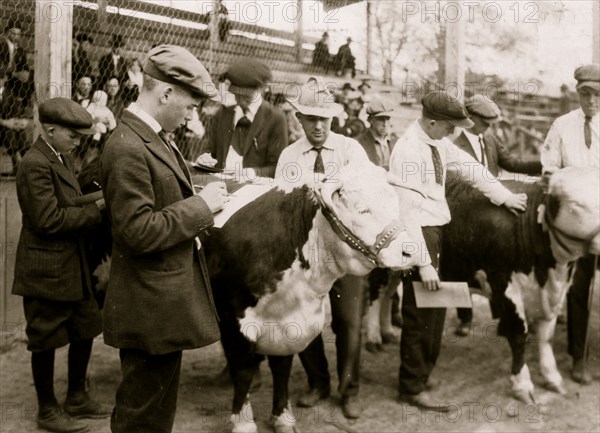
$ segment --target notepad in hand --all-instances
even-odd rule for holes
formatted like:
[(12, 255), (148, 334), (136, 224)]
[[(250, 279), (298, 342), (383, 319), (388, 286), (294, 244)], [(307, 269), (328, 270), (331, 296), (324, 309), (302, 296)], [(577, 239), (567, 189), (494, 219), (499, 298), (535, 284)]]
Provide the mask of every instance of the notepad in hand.
[(413, 283), (415, 298), (417, 308), (442, 308), (457, 307), (472, 308), (472, 303), (468, 285), (466, 282), (440, 282), (440, 288), (436, 291), (430, 291), (425, 288), (421, 282), (415, 281)]
[(103, 192), (101, 191), (98, 191), (84, 195), (76, 197), (77, 198), (72, 199), (71, 204), (73, 206), (84, 206), (84, 205), (96, 202), (98, 200), (103, 198)]

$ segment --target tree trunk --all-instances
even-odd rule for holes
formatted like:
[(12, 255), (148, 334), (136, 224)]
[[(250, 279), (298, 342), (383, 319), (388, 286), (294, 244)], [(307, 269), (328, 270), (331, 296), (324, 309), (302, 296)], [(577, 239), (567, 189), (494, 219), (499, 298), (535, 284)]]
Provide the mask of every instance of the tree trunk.
[(384, 83), (387, 85), (393, 85), (392, 81), (393, 63), (391, 60), (386, 60), (384, 67)]

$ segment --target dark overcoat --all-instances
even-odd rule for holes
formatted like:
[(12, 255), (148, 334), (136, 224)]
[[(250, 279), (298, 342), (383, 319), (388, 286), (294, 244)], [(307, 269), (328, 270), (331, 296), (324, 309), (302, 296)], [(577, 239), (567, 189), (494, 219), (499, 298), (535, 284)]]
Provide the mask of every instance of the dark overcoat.
[(22, 227), (17, 248), (13, 294), (59, 301), (81, 301), (85, 291), (91, 288), (90, 275), (85, 252), (83, 235), (84, 229), (101, 223), (101, 212), (95, 202), (79, 207), (73, 205), (73, 199), (81, 195), (80, 187), (75, 175), (72, 161), (69, 155), (62, 155), (64, 165), (42, 138), (39, 138), (20, 162), (16, 180), (17, 195), (22, 214)]
[(175, 156), (151, 127), (126, 109), (119, 124), (107, 141), (101, 157), (101, 181), (111, 222), (113, 240), (111, 268), (104, 309), (104, 341), (113, 347), (139, 349), (151, 354), (162, 354), (201, 347), (218, 340), (219, 334), (209, 280), (202, 252), (197, 250), (195, 237), (213, 224), (212, 213), (202, 198), (195, 195), (187, 170), (180, 167)]

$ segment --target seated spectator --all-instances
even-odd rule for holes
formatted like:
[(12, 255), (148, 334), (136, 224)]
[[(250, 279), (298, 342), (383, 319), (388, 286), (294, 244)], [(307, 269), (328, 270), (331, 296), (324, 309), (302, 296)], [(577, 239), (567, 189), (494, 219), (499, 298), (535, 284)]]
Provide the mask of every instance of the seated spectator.
[(329, 39), (328, 32), (324, 32), (320, 41), (315, 44), (315, 49), (313, 53), (313, 57), (312, 62), (313, 66), (320, 68), (324, 68), (326, 73), (327, 73), (331, 63), (328, 43)]
[(107, 103), (107, 107), (111, 110), (118, 123), (124, 110), (129, 103), (125, 104), (121, 92), (121, 88), (119, 82), (119, 80), (115, 77), (109, 79), (104, 87), (104, 89), (108, 97)]
[(6, 81), (0, 104), (0, 144), (5, 147), (12, 160), (12, 171), (11, 175), (16, 175), (17, 169), (20, 161), (31, 145), (30, 141), (33, 122), (33, 104), (35, 89), (34, 84), (30, 78), (30, 71), (27, 63), (21, 63), (14, 66), (11, 78)]
[(91, 102), (86, 109), (92, 116), (94, 124), (95, 133), (93, 136), (94, 141), (100, 141), (102, 136), (116, 128), (117, 124), (112, 111), (107, 106), (108, 95), (103, 91), (99, 90), (94, 93)]
[(75, 91), (73, 95), (72, 100), (80, 104), (83, 108), (87, 108), (91, 100), (93, 83), (91, 76), (83, 75), (76, 80), (75, 85)]
[(131, 61), (127, 71), (128, 79), (125, 85), (127, 88), (134, 86), (134, 85), (141, 89), (143, 82), (143, 76), (142, 67), (140, 62), (138, 58), (131, 59)]

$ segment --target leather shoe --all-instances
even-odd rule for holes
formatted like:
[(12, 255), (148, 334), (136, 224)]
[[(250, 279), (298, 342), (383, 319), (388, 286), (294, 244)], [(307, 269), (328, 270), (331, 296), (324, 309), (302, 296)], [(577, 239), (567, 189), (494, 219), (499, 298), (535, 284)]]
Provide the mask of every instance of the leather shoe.
[(359, 418), (361, 414), (363, 409), (359, 401), (357, 396), (349, 396), (342, 399), (342, 409), (343, 415), (347, 418), (351, 419), (355, 419)]
[(460, 336), (468, 336), (469, 334), (470, 327), (471, 323), (469, 322), (461, 322), (457, 327), (456, 332), (455, 330), (455, 335)]
[(419, 408), (428, 410), (433, 411), (443, 412), (447, 412), (450, 410), (450, 406), (447, 404), (437, 400), (432, 397), (426, 392), (422, 392), (417, 394), (399, 394), (399, 401), (410, 404)]
[(74, 419), (57, 406), (41, 410), (37, 417), (37, 425), (41, 428), (52, 432), (61, 433), (76, 433), (87, 432), (89, 429), (89, 425), (81, 420)]
[(441, 381), (442, 380), (429, 377), (428, 377), (427, 381), (425, 385), (425, 389), (428, 391), (432, 391), (437, 389), (441, 385)]
[(590, 372), (586, 369), (585, 363), (583, 359), (579, 359), (573, 361), (573, 367), (571, 371), (571, 377), (574, 381), (584, 385), (586, 385), (592, 382), (592, 377)]
[(315, 406), (319, 401), (326, 398), (330, 396), (330, 391), (326, 389), (312, 388), (298, 399), (297, 404), (299, 407), (303, 407), (307, 408)]
[(113, 408), (111, 405), (100, 403), (90, 399), (88, 399), (85, 403), (76, 405), (65, 401), (64, 407), (64, 411), (72, 417), (100, 419), (109, 417), (112, 413)]

